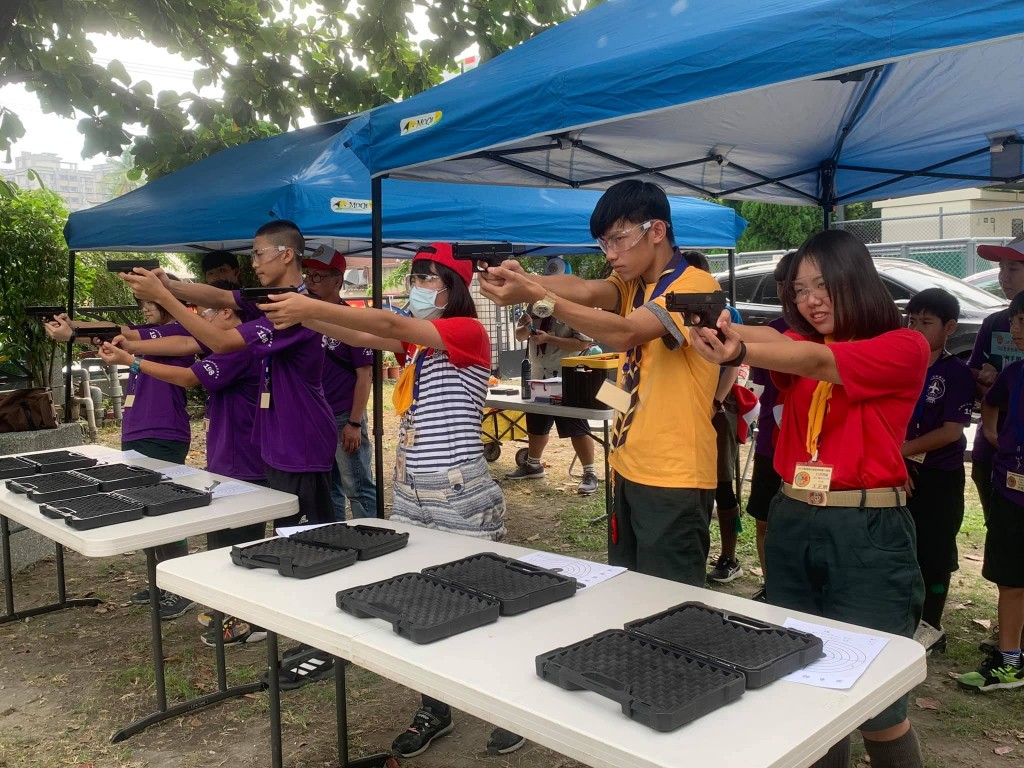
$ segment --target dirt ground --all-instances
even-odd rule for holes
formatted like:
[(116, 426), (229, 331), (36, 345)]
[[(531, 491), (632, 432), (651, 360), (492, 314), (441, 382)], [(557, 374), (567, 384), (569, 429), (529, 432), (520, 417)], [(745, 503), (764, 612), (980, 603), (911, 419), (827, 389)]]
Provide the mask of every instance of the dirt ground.
[[(265, 693), (252, 694), (165, 722), (117, 745), (109, 744), (111, 733), (155, 709), (147, 608), (128, 605), (127, 595), (145, 586), (145, 560), (141, 552), (94, 560), (67, 552), (68, 595), (101, 597), (101, 607), (74, 609), (0, 626), (0, 767), (12, 768), (165, 766), (169, 768), (269, 765), (269, 731)], [(985, 623), (995, 624), (995, 595), (979, 576), (983, 530), (975, 509), (961, 534), (961, 571), (955, 576), (945, 625), (951, 638), (949, 653), (929, 660), (929, 678), (911, 694), (911, 711), (930, 768), (971, 765), (992, 768), (1019, 761), (1024, 753), (1024, 704), (1019, 690), (973, 697), (956, 689), (953, 676), (978, 664), (977, 643), (988, 634)], [(603, 529), (586, 522), (603, 511), (603, 496), (584, 499), (574, 492), (578, 481), (566, 474), (572, 455), (568, 441), (552, 440), (545, 457), (549, 472), (545, 481), (502, 482), (507, 497), (509, 542), (595, 559), (603, 558)], [(368, 672), (350, 667), (348, 681), (353, 756), (386, 749), (417, 707), (417, 694)], [(337, 765), (334, 717), (334, 686), (327, 681), (283, 694), (285, 764), (297, 768)], [(533, 743), (506, 758), (487, 757), (484, 747), (491, 726), (458, 712), (456, 730), (419, 757), (402, 763), (423, 768), (515, 767), (568, 768), (579, 764)], [(181, 619), (163, 624), (168, 696), (171, 702), (216, 688), (213, 651), (201, 643), (195, 608)], [(53, 559), (37, 564), (16, 576), (16, 606), (25, 608), (55, 599)], [(228, 651), (229, 683), (255, 680), (265, 665), (265, 643)], [(749, 596), (759, 587), (751, 525), (747, 525), (739, 548), (746, 574), (725, 588)], [(497, 478), (514, 468), (515, 443), (492, 466)], [(202, 463), (201, 429), (188, 462)], [(393, 466), (393, 438), (385, 441), (385, 468)], [(396, 434), (393, 413), (386, 412), (386, 435)], [(117, 431), (106, 430), (101, 441), (116, 445)], [(189, 545), (201, 549), (204, 541), (194, 538)]]

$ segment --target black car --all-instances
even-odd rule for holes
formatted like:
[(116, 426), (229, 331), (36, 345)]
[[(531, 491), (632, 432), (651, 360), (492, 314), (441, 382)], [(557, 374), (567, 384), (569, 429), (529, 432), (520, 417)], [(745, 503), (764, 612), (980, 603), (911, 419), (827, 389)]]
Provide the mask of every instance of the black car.
[[(932, 287), (941, 288), (953, 294), (959, 300), (961, 311), (958, 325), (947, 346), (952, 354), (967, 360), (973, 347), (975, 338), (985, 317), (1007, 306), (1005, 301), (959, 279), (915, 261), (890, 258), (875, 258), (874, 262), (880, 276), (896, 302), (901, 308), (919, 291)], [(736, 294), (734, 304), (747, 325), (764, 325), (781, 316), (781, 304), (778, 298), (776, 284), (773, 278), (774, 262), (761, 262), (736, 268)], [(729, 293), (729, 275), (725, 272), (714, 275), (725, 291)]]

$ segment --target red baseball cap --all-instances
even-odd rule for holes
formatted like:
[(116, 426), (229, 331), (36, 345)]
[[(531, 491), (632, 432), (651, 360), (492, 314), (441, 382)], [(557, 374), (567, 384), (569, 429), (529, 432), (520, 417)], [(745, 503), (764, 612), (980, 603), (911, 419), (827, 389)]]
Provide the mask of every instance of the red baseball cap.
[(468, 287), (471, 283), (473, 275), (473, 262), (469, 260), (456, 260), (453, 255), (452, 244), (439, 242), (420, 247), (413, 259), (414, 263), (421, 260), (433, 261), (448, 267), (461, 277)]
[(302, 259), (301, 266), (306, 269), (321, 270), (336, 269), (343, 273), (346, 269), (346, 260), (343, 254), (336, 250), (323, 245), (320, 245), (310, 258)]
[(979, 256), (987, 260), (997, 262), (1006, 260), (1017, 261), (1024, 261), (1024, 236), (1016, 238), (1005, 246), (985, 245), (979, 246), (977, 250)]

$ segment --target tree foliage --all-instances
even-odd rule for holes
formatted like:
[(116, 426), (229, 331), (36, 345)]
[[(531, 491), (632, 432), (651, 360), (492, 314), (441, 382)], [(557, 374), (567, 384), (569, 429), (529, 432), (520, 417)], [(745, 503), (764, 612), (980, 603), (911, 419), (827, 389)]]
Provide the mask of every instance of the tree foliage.
[(786, 250), (799, 247), (808, 237), (821, 230), (823, 221), (821, 209), (813, 206), (791, 206), (752, 201), (719, 201), (734, 208), (749, 224), (737, 244), (737, 250), (741, 252), (773, 250)]
[[(85, 113), (78, 130), (85, 135), (84, 158), (102, 153), (118, 157), (129, 144), (138, 170), (154, 179), (224, 148), (295, 127), (306, 108), (320, 122), (412, 95), (434, 85), (467, 47), (476, 42), (483, 58), (491, 57), (580, 10), (584, 0), (412, 0), (174, 0), (6, 0), (0, 4), (0, 86), (19, 82), (36, 95), (44, 112), (70, 117)], [(143, 40), (197, 63), (192, 92), (155, 92), (147, 80), (133, 81), (121, 62), (97, 63), (91, 32)], [(25, 131), (16, 113), (0, 106), (0, 151), (7, 151)], [(425, 12), (434, 39), (416, 44), (410, 14), (415, 8)], [(224, 97), (210, 98), (201, 92), (206, 85), (222, 88)]]

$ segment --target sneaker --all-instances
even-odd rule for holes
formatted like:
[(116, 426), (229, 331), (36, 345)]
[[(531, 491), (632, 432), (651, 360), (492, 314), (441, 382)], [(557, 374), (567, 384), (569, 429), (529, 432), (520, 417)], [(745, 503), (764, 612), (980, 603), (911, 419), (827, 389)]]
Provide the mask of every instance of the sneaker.
[(597, 491), (599, 481), (597, 475), (593, 472), (587, 471), (583, 475), (577, 490), (578, 495), (591, 495)]
[(213, 612), (209, 610), (201, 611), (197, 616), (197, 620), (200, 625), (209, 628), (213, 621)]
[(150, 601), (150, 594), (148, 588), (132, 594), (129, 599), (131, 604), (138, 605), (148, 605)]
[(170, 620), (178, 618), (182, 616), (190, 609), (196, 605), (194, 601), (188, 598), (164, 590), (160, 591), (159, 615), (161, 620)]
[(526, 464), (526, 465), (506, 474), (506, 479), (514, 480), (531, 479), (542, 479), (545, 475), (545, 470), (543, 465), (536, 465)]
[[(331, 677), (335, 673), (333, 657), (308, 645), (300, 645), (285, 651), (278, 667), (278, 678), (280, 690), (291, 690), (296, 689), (306, 684)], [(269, 684), (268, 674), (265, 670), (261, 676), (261, 682), (265, 685)]]
[(924, 647), (928, 653), (937, 650), (944, 651), (946, 646), (945, 634), (943, 630), (936, 628), (923, 620), (921, 620), (915, 633), (913, 639)]
[[(258, 628), (254, 630), (248, 623), (234, 617), (229, 617), (222, 623), (222, 634), (224, 646), (239, 646), (251, 644), (265, 640), (267, 636), (266, 631)], [(216, 647), (217, 640), (215, 632), (211, 627), (202, 637), (203, 643), (211, 647)]]
[(511, 753), (516, 751), (525, 745), (526, 738), (502, 728), (495, 728), (492, 732), (487, 745), (487, 753), (493, 755), (502, 755)]
[(395, 739), (392, 745), (392, 752), (394, 756), (408, 758), (420, 755), (428, 748), (433, 740), (451, 732), (454, 728), (450, 710), (444, 717), (439, 717), (431, 710), (424, 707), (417, 711), (409, 728)]
[(719, 583), (727, 583), (732, 581), (739, 577), (743, 572), (737, 559), (727, 557), (723, 555), (717, 559), (714, 567), (708, 575), (709, 580)]
[(763, 586), (757, 590), (751, 598), (754, 601), (758, 602), (767, 603), (766, 588)]
[(984, 663), (979, 670), (961, 675), (957, 681), (959, 687), (966, 690), (985, 691), (1016, 688), (1024, 686), (1024, 669), (1007, 664), (991, 667)]

